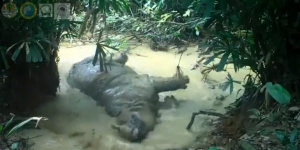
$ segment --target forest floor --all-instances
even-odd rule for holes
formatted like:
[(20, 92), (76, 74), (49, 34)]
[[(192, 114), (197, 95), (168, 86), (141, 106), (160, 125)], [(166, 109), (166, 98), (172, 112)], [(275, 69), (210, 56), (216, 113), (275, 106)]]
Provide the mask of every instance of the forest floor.
[(11, 135), (13, 136), (6, 137), (4, 133), (2, 131), (6, 124), (11, 118), (13, 116), (9, 115), (4, 115), (0, 113), (0, 150), (16, 150), (14, 149), (21, 150), (26, 150), (28, 146), (27, 141), (26, 139), (17, 136)]
[[(274, 115), (269, 115), (259, 119), (251, 119), (254, 123), (246, 130), (242, 127), (245, 125), (237, 126), (239, 121), (240, 123), (241, 118), (235, 116), (239, 116), (242, 114), (234, 114), (233, 116), (225, 115), (217, 120), (211, 124), (215, 127), (211, 134), (211, 139), (206, 141), (210, 146), (216, 148), (210, 150), (228, 150), (232, 149), (239, 150), (298, 150), (300, 147), (300, 138), (298, 129), (300, 129), (300, 115), (299, 107), (293, 106), (295, 107), (290, 107), (288, 113), (274, 113)], [(203, 141), (200, 142), (203, 143)]]
[[(273, 119), (267, 118), (261, 121), (254, 126), (249, 128), (247, 133), (241, 135), (242, 132), (232, 131), (228, 131), (235, 128), (225, 128), (231, 126), (228, 124), (229, 120), (237, 120), (237, 118), (220, 118), (216, 120), (210, 124), (217, 128), (211, 133), (211, 137), (205, 137), (198, 136), (196, 144), (192, 148), (202, 148), (214, 147), (218, 150), (240, 149), (241, 150), (295, 150), (299, 149), (300, 139), (298, 135), (294, 133), (289, 133), (295, 129), (300, 129), (300, 119), (299, 115), (291, 118), (291, 115), (285, 114), (279, 118)], [(16, 136), (12, 136), (6, 139), (2, 133), (0, 136), (0, 150), (9, 150), (16, 146), (20, 149), (17, 150), (25, 150), (27, 146), (27, 140)], [(2, 126), (7, 121), (12, 117), (8, 115), (0, 115), (0, 122)], [(290, 109), (291, 113), (299, 113), (299, 107), (294, 107)], [(208, 145), (204, 146), (202, 145), (205, 139)], [(293, 144), (289, 146), (290, 140), (292, 140)], [(201, 145), (197, 145), (198, 142), (202, 143)], [(291, 139), (294, 138), (294, 140)]]

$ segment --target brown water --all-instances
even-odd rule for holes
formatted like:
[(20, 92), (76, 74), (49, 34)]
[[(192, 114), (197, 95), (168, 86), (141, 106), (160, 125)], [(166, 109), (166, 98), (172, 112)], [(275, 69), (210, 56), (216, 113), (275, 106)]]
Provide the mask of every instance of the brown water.
[[(24, 131), (23, 136), (32, 137), (39, 135), (43, 136), (31, 139), (35, 144), (32, 149), (39, 150), (80, 150), (84, 149), (89, 150), (159, 150), (185, 146), (193, 143), (195, 136), (201, 134), (205, 135), (210, 128), (202, 124), (211, 117), (206, 116), (198, 116), (193, 127), (193, 132), (186, 131), (186, 126), (190, 120), (192, 112), (202, 109), (214, 109), (223, 112), (223, 107), (232, 102), (236, 98), (234, 93), (225, 100), (223, 106), (214, 106), (213, 103), (217, 94), (221, 94), (219, 90), (215, 90), (209, 89), (207, 85), (201, 81), (202, 76), (199, 70), (190, 70), (191, 65), (195, 63), (196, 55), (191, 55), (187, 56), (184, 54), (180, 65), (184, 73), (190, 77), (190, 83), (186, 90), (180, 90), (173, 92), (160, 93), (161, 97), (172, 94), (178, 99), (186, 101), (179, 108), (162, 111), (161, 123), (157, 125), (154, 131), (149, 134), (148, 138), (140, 144), (134, 144), (128, 143), (119, 138), (111, 129), (110, 125), (114, 123), (114, 119), (109, 117), (102, 108), (96, 105), (94, 100), (75, 89), (70, 88), (66, 82), (66, 76), (72, 64), (94, 54), (95, 46), (80, 46), (73, 48), (66, 48), (62, 47), (59, 54), (61, 58), (59, 65), (59, 69), (61, 77), (61, 90), (56, 100), (46, 104), (36, 111), (36, 116), (44, 116), (50, 119), (46, 122), (41, 123), (42, 130), (30, 130)], [(132, 51), (132, 55), (130, 55), (128, 65), (135, 69), (140, 74), (145, 74), (168, 77), (173, 75), (179, 59), (179, 55), (175, 56), (174, 52), (153, 52), (146, 46), (140, 46)], [(212, 73), (211, 78), (218, 80), (224, 80), (227, 73)], [(233, 78), (240, 81), (249, 70), (242, 70), (240, 75), (232, 73)], [(195, 46), (188, 49), (187, 53), (191, 53), (195, 51)], [(139, 53), (146, 57), (134, 55), (135, 53)], [(236, 92), (239, 89), (235, 88)]]

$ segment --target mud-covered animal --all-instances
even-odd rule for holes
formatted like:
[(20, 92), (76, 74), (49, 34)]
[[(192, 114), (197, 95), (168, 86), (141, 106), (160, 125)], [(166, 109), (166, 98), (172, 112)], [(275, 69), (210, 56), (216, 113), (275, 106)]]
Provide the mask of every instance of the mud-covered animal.
[(128, 60), (128, 54), (127, 56), (126, 52), (122, 52), (117, 54), (112, 53), (106, 57), (106, 64), (109, 65), (109, 66), (115, 64), (113, 63), (117, 63), (120, 64), (125, 65)]
[(151, 39), (149, 43), (150, 48), (155, 51), (167, 51), (168, 49), (168, 44), (167, 42), (155, 39)]
[(129, 141), (133, 142), (137, 142), (145, 139), (148, 133), (154, 129), (158, 115), (159, 107), (159, 98), (158, 93), (166, 91), (171, 91), (181, 89), (186, 89), (190, 79), (186, 76), (180, 78), (176, 77), (171, 77), (167, 78), (163, 77), (158, 77), (146, 75), (139, 75), (133, 70), (130, 67), (114, 62), (114, 65), (111, 65), (111, 69), (107, 72), (100, 72), (99, 68), (99, 64), (92, 66), (93, 57), (89, 57), (79, 62), (74, 64), (69, 73), (67, 80), (68, 84), (72, 87), (77, 88), (82, 92), (91, 97), (101, 106), (104, 107), (107, 114), (112, 117), (116, 117), (116, 124), (112, 125), (112, 128), (118, 131), (119, 135)]
[(113, 58), (114, 61), (121, 64), (125, 65), (128, 60), (128, 57), (125, 52), (123, 52), (121, 53), (115, 56), (117, 57)]

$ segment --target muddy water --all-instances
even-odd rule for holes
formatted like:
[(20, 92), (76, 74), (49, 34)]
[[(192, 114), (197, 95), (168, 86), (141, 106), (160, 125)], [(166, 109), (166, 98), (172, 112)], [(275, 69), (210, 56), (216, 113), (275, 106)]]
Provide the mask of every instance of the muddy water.
[[(61, 58), (59, 65), (59, 69), (61, 77), (61, 90), (56, 100), (46, 104), (36, 111), (35, 115), (48, 117), (49, 121), (41, 123), (42, 129), (24, 131), (23, 136), (32, 137), (42, 135), (41, 137), (31, 139), (35, 144), (32, 149), (39, 150), (80, 150), (84, 149), (88, 150), (159, 150), (185, 146), (190, 144), (194, 141), (195, 135), (200, 134), (204, 135), (210, 129), (202, 123), (210, 118), (207, 116), (199, 116), (196, 121), (193, 127), (193, 132), (186, 131), (185, 128), (190, 119), (192, 112), (201, 109), (214, 109), (223, 112), (223, 107), (234, 100), (235, 94), (227, 98), (224, 102), (223, 106), (214, 106), (213, 103), (216, 95), (220, 94), (219, 90), (210, 90), (207, 85), (202, 82), (200, 71), (191, 71), (190, 68), (195, 61), (196, 55), (183, 56), (182, 60), (180, 65), (184, 73), (190, 77), (190, 83), (186, 90), (180, 90), (173, 92), (160, 93), (161, 97), (172, 94), (178, 99), (185, 101), (179, 108), (162, 111), (161, 123), (157, 125), (154, 131), (149, 134), (148, 138), (140, 144), (131, 144), (126, 142), (121, 139), (111, 130), (110, 125), (114, 123), (114, 119), (107, 116), (103, 108), (97, 106), (93, 100), (76, 89), (70, 88), (66, 82), (66, 76), (72, 64), (94, 54), (95, 46), (80, 46), (73, 48), (66, 48), (62, 47), (59, 54)], [(128, 65), (135, 69), (140, 74), (145, 74), (168, 77), (173, 75), (178, 62), (179, 56), (175, 56), (173, 52), (153, 52), (146, 46), (140, 46), (133, 50), (129, 58)], [(226, 73), (222, 74), (213, 73), (212, 78), (219, 80), (225, 80)], [(244, 74), (248, 72), (246, 69), (241, 75), (231, 73), (236, 80), (242, 79)], [(192, 53), (197, 49), (192, 47), (188, 49), (187, 53)], [(135, 54), (141, 54), (141, 57)]]

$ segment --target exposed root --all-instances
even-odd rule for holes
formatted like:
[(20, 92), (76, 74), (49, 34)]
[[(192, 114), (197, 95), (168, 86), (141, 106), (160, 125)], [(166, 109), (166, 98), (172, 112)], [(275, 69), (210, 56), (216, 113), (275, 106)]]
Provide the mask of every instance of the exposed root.
[(201, 111), (201, 110), (197, 112), (195, 112), (193, 113), (190, 121), (187, 127), (185, 128), (188, 130), (190, 130), (194, 122), (196, 116), (201, 114), (205, 115), (209, 115), (223, 118), (230, 118), (230, 116), (228, 116), (228, 115), (215, 112)]

